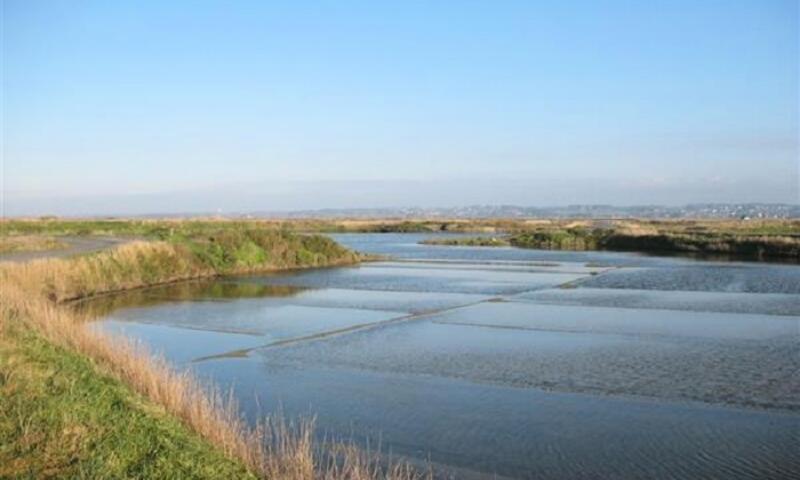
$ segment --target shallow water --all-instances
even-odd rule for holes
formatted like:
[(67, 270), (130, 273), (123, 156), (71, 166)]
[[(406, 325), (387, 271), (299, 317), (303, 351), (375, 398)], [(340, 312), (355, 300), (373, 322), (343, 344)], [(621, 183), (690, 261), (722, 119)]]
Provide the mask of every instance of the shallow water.
[[(406, 375), (351, 369), (275, 365), (251, 358), (200, 364), (201, 372), (226, 385), (232, 385), (251, 413), (281, 408), (290, 416), (317, 412), (320, 432), (375, 445), (377, 441), (394, 455), (414, 457), (461, 468), (456, 477), (493, 478), (501, 477), (523, 478), (791, 478), (800, 468), (796, 448), (800, 426), (800, 417), (679, 402), (550, 392), (534, 389), (504, 387), (428, 375)], [(252, 399), (257, 396), (261, 399), (257, 407)]]
[(653, 290), (666, 291), (704, 291), (719, 292), (800, 294), (800, 268), (794, 265), (752, 264), (718, 265), (720, 264), (704, 264), (696, 265), (633, 269), (619, 269), (591, 279), (584, 283), (585, 287)]
[(140, 339), (156, 351), (235, 392), (251, 419), (280, 405), (289, 415), (316, 413), (321, 434), (380, 444), (395, 454), (433, 462), (442, 473), (451, 469), (456, 477), (571, 478), (787, 478), (800, 475), (800, 378), (800, 266), (710, 262), (606, 252), (551, 252), (503, 248), (421, 246), (418, 234), (337, 234), (337, 240), (361, 251), (394, 255), (394, 259), (355, 267), (305, 271), (183, 284), (95, 300), (79, 306), (89, 314), (105, 318), (98, 326)]
[(518, 301), (531, 301), (538, 304), (547, 303), (562, 305), (577, 305), (603, 307), (615, 307), (633, 309), (648, 309), (682, 310), (700, 312), (745, 313), (759, 313), (777, 315), (800, 316), (800, 294), (758, 294), (739, 292), (707, 292), (596, 288), (583, 287), (579, 289), (552, 289), (521, 293), (513, 298)]

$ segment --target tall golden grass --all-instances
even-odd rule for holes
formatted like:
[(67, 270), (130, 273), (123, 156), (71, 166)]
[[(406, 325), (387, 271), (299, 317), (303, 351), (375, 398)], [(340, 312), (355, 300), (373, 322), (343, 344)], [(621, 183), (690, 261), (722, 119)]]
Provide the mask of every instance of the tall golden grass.
[(0, 253), (17, 252), (24, 252), (50, 250), (65, 248), (66, 244), (52, 237), (33, 235), (20, 235), (16, 236), (0, 236)]
[(199, 262), (193, 261), (191, 256), (182, 251), (183, 246), (162, 242), (134, 242), (97, 254), (66, 259), (50, 258), (15, 264), (3, 264), (0, 268), (0, 278), (7, 283), (17, 285), (30, 294), (44, 296), (56, 302), (78, 299), (98, 294), (131, 289), (147, 286), (215, 275), (215, 271)]
[(382, 464), (372, 455), (346, 444), (332, 444), (324, 451), (314, 445), (314, 420), (302, 419), (297, 423), (288, 422), (280, 415), (266, 418), (255, 426), (250, 426), (240, 413), (232, 395), (223, 395), (218, 389), (203, 384), (187, 372), (177, 370), (162, 358), (152, 356), (144, 347), (125, 338), (111, 336), (87, 325), (74, 313), (60, 306), (56, 302), (107, 292), (211, 275), (215, 273), (187, 261), (173, 244), (139, 242), (95, 255), (66, 260), (48, 259), (19, 264), (0, 264), (0, 334), (14, 328), (32, 329), (47, 340), (91, 358), (100, 369), (125, 383), (131, 388), (179, 419), (192, 430), (231, 457), (239, 460), (262, 478), (296, 480), (318, 478), (329, 480), (350, 479), (408, 479), (430, 477), (432, 473), (420, 474), (404, 463)]

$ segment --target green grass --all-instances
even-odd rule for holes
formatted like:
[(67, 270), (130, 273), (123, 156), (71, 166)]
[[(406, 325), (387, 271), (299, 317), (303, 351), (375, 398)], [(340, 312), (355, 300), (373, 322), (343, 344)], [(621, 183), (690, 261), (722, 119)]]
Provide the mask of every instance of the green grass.
[(281, 230), (236, 227), (218, 228), (193, 234), (175, 233), (164, 236), (165, 241), (188, 248), (197, 260), (221, 274), (255, 270), (266, 267), (277, 269), (322, 266), (356, 260), (355, 255), (329, 238), (317, 235), (303, 235)]
[(0, 472), (0, 478), (210, 478), (256, 478), (239, 463), (227, 458), (218, 450), (192, 433), (178, 420), (134, 393), (125, 385), (100, 371), (89, 359), (53, 345), (28, 330), (5, 333), (0, 339)]
[(287, 268), (321, 266), (342, 261), (353, 254), (329, 238), (317, 235), (306, 235), (269, 223), (253, 221), (163, 221), (141, 220), (99, 220), (95, 221), (79, 220), (70, 221), (62, 220), (11, 220), (0, 222), (2, 232), (1, 239), (27, 238), (32, 235), (66, 236), (71, 235), (100, 235), (119, 236), (164, 241), (188, 248), (200, 262), (222, 274), (234, 271), (251, 270), (267, 265), (273, 268)]
[(2, 230), (4, 235), (40, 235), (44, 234), (55, 235), (115, 235), (148, 236), (155, 235), (160, 225), (154, 222), (131, 220), (66, 220), (50, 219), (48, 220), (9, 220), (2, 223)]
[(601, 240), (604, 234), (601, 230), (576, 229), (558, 229), (542, 231), (525, 232), (514, 235), (509, 240), (512, 245), (524, 248), (551, 249), (556, 250), (597, 250), (601, 245)]

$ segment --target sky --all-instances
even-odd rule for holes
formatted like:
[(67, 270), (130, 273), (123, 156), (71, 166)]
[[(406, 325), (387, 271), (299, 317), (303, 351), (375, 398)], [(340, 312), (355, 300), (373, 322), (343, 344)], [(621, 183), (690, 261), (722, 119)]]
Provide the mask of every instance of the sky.
[(2, 0), (2, 208), (5, 215), (66, 215), (262, 211), (326, 208), (508, 204), (539, 206), (598, 203), (619, 205), (712, 202), (800, 202), (799, 94), (800, 46), (798, 1), (510, 1), (172, 1)]

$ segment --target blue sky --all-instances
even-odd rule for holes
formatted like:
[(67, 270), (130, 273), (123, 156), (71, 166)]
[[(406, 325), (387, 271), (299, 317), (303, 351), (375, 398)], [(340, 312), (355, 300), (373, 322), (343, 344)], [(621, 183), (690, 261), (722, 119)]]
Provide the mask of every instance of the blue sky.
[(611, 203), (621, 204), (758, 201), (798, 203), (798, 1), (432, 1), (214, 2), (3, 0), (4, 204), (7, 214), (74, 214), (228, 210), (261, 210), (418, 205)]

